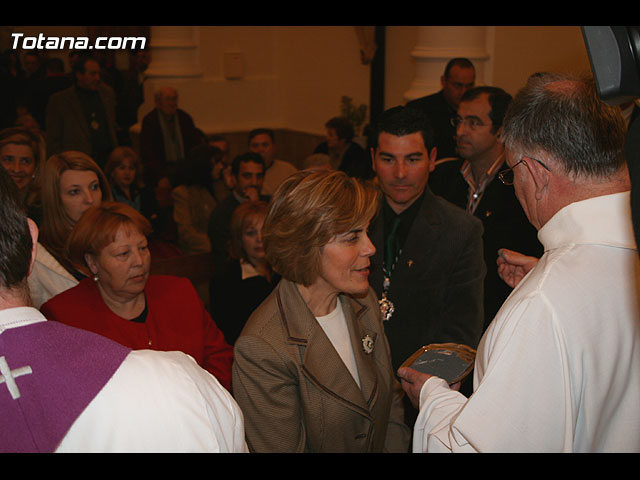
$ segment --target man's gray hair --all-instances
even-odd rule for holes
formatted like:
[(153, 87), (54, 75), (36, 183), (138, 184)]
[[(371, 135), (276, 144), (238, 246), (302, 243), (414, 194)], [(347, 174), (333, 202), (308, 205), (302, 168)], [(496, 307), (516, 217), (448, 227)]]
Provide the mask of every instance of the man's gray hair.
[(600, 100), (592, 78), (545, 72), (532, 75), (528, 80), (526, 86), (517, 93), (505, 116), (503, 138), (506, 147), (521, 154), (535, 155), (544, 152), (559, 163), (567, 175), (607, 178), (616, 173), (625, 164), (624, 147), (626, 126), (618, 108), (609, 106)]

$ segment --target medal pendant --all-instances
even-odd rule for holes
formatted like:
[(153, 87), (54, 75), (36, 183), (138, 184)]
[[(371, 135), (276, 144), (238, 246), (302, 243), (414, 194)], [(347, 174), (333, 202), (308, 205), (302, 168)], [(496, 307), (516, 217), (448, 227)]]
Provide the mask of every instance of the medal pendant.
[(390, 320), (394, 311), (394, 305), (386, 296), (384, 293), (382, 297), (379, 301), (380, 308), (383, 319), (384, 322)]

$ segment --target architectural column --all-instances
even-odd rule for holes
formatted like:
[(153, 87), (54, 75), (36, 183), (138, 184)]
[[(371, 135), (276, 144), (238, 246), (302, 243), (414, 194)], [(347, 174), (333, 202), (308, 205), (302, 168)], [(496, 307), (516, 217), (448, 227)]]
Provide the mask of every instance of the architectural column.
[(476, 69), (476, 85), (491, 84), (492, 74), (491, 62), (493, 49), (494, 27), (478, 26), (419, 26), (418, 31), (418, 37), (417, 44), (411, 53), (416, 65), (416, 75), (411, 85), (404, 95), (406, 102), (441, 90), (440, 79), (449, 60), (453, 58), (464, 57), (472, 61)]
[(187, 83), (202, 76), (202, 70), (200, 64), (199, 39), (199, 26), (151, 26), (150, 42), (148, 46), (151, 52), (151, 62), (146, 72), (147, 79), (144, 86), (145, 96), (145, 102), (141, 107), (139, 114), (139, 119), (154, 108), (154, 93), (158, 87), (171, 86), (180, 89), (180, 105), (188, 105), (196, 100), (190, 99), (187, 88), (179, 88), (181, 84)]

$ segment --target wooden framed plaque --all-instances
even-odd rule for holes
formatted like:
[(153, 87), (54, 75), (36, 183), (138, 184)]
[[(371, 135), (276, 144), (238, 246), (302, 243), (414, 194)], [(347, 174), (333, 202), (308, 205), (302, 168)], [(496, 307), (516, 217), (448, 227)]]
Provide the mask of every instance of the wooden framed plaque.
[(473, 369), (475, 360), (476, 350), (465, 345), (452, 343), (443, 343), (441, 344), (431, 344), (420, 348), (403, 363), (400, 367), (409, 367), (424, 373), (440, 377), (447, 381), (451, 385), (460, 381), (467, 377)]

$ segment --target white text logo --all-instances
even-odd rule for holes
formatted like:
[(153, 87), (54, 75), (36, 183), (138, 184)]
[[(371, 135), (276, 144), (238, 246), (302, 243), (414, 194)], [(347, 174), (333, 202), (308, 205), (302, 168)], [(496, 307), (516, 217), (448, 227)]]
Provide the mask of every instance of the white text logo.
[(99, 37), (92, 43), (88, 37), (69, 37), (45, 36), (41, 33), (36, 37), (25, 37), (23, 33), (11, 33), (13, 40), (13, 49), (21, 48), (27, 50), (37, 49), (52, 50), (67, 49), (74, 50), (107, 49), (111, 50), (130, 49), (144, 49), (146, 44), (146, 37)]

